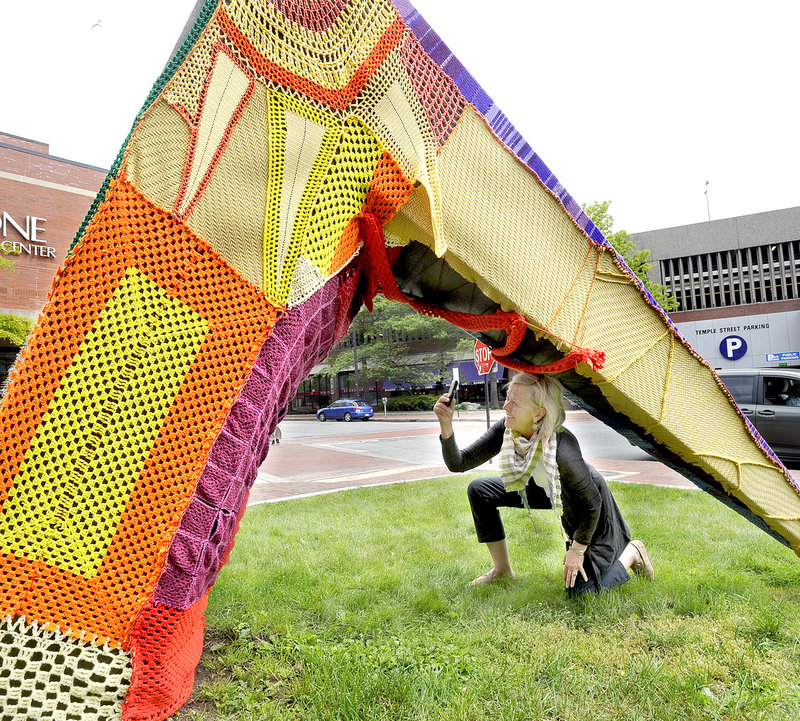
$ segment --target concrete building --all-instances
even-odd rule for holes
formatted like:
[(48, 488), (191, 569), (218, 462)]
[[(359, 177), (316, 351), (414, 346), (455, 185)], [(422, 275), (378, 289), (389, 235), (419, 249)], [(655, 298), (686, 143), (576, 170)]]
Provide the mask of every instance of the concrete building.
[(690, 344), (715, 368), (800, 367), (800, 207), (634, 234), (632, 238), (639, 248), (651, 250), (651, 279), (664, 285), (679, 300), (680, 308), (669, 315)]
[[(50, 155), (48, 144), (0, 132), (0, 256), (14, 262), (13, 271), (0, 269), (0, 313), (9, 313), (34, 319), (44, 307), (56, 270), (62, 265), (72, 241), (106, 175), (106, 170)], [(19, 348), (0, 338), (0, 383), (4, 379)]]

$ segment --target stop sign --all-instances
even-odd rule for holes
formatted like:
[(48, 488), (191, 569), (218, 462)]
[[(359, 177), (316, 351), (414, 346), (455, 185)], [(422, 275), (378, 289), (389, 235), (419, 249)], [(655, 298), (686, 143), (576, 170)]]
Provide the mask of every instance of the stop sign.
[(484, 375), (489, 373), (494, 363), (494, 359), (491, 354), (490, 349), (480, 341), (476, 340), (474, 351), (474, 363), (479, 374)]

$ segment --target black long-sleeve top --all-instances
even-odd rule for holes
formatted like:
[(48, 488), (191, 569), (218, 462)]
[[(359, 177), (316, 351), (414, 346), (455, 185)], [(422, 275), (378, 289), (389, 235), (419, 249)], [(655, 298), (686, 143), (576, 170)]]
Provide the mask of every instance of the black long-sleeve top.
[[(566, 534), (579, 543), (590, 546), (589, 559), (597, 578), (618, 558), (630, 540), (630, 531), (608, 487), (600, 473), (584, 460), (577, 439), (568, 429), (562, 428), (557, 435), (557, 448), (556, 459), (561, 482), (562, 524)], [(465, 449), (459, 449), (454, 436), (441, 440), (443, 456), (446, 465), (452, 472), (465, 472), (482, 464), (498, 454), (501, 450), (505, 426), (502, 419), (489, 429), (479, 439)]]

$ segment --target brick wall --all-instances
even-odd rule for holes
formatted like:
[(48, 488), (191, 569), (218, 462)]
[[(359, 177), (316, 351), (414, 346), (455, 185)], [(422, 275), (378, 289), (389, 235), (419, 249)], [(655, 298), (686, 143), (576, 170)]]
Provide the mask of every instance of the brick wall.
[(0, 142), (0, 171), (29, 178), (68, 186), (96, 192), (105, 177), (107, 170), (66, 160), (35, 151), (17, 147), (11, 147)]
[[(70, 244), (106, 174), (105, 170), (49, 156), (33, 147), (48, 147), (34, 141), (25, 141), (30, 147), (8, 147), (8, 140), (19, 143), (22, 139), (0, 133), (0, 255), (15, 261), (14, 272), (0, 271), (0, 312), (10, 312), (35, 317), (44, 305), (56, 271), (63, 262)], [(30, 237), (34, 217), (39, 218), (37, 237), (45, 243), (34, 243)], [(28, 247), (31, 251), (17, 254), (4, 252), (15, 247)], [(22, 229), (22, 233), (12, 224), (11, 219)]]
[(21, 137), (6, 133), (0, 132), (0, 143), (8, 144), (25, 149), (47, 154), (49, 153), (49, 144)]

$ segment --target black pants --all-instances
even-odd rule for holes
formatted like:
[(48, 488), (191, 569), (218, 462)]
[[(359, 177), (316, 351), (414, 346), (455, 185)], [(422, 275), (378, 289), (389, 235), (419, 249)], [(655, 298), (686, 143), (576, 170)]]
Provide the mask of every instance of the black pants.
[[(482, 543), (501, 541), (506, 537), (499, 510), (500, 507), (510, 507), (523, 508), (524, 504), (518, 492), (508, 492), (500, 477), (482, 477), (473, 480), (468, 487), (468, 496), (478, 539)], [(590, 573), (587, 581), (579, 578), (574, 588), (570, 590), (570, 595), (579, 595), (585, 593), (593, 593), (619, 585), (629, 580), (630, 576), (618, 559), (596, 580)], [(531, 509), (551, 509), (551, 504), (549, 498), (543, 489), (531, 481), (526, 488), (528, 504)]]
[[(473, 480), (468, 487), (468, 496), (478, 539), (482, 543), (488, 543), (502, 540), (506, 537), (499, 510), (500, 507), (510, 507), (523, 508), (524, 504), (518, 492), (508, 492), (500, 477), (482, 477)], [(543, 509), (551, 509), (551, 503), (544, 490), (534, 483), (529, 483), (526, 489), (527, 497), (530, 508)]]

